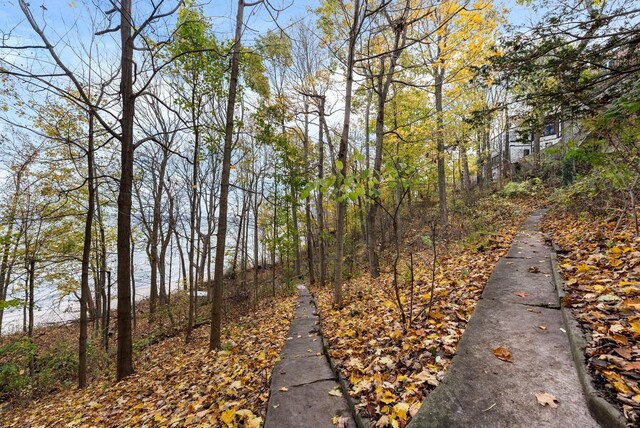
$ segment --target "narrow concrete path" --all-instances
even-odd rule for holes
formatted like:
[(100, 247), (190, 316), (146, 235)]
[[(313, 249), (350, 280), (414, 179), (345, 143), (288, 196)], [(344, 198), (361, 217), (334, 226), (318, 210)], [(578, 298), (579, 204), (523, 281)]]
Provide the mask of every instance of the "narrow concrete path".
[[(536, 227), (544, 211), (540, 210), (531, 215), (515, 238), (508, 254), (498, 262), (462, 337), (451, 366), (443, 381), (427, 398), (409, 426), (413, 428), (432, 427), (487, 427), (496, 428), (531, 427), (594, 428), (599, 426), (590, 415), (575, 368), (568, 339), (564, 327), (558, 299), (551, 274), (550, 250)], [(557, 408), (539, 405), (536, 395), (540, 393), (549, 393), (558, 399)], [(511, 352), (512, 362), (501, 361), (491, 351), (498, 347), (505, 347)]]
[(326, 356), (320, 329), (320, 321), (313, 298), (305, 286), (298, 286), (299, 296), (294, 318), (291, 323), (289, 335), (281, 353), (281, 358), (273, 370), (270, 389), (270, 396), (265, 421), (265, 428), (324, 428), (337, 427), (333, 423), (333, 417), (342, 418), (338, 425), (347, 428), (355, 428), (355, 423), (349, 409), (346, 399), (341, 395), (337, 379), (330, 367)]

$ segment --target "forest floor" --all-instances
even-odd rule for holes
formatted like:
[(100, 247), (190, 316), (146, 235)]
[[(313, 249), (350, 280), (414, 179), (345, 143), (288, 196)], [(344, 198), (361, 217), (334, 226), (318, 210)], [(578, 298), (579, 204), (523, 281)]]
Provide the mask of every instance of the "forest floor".
[(570, 308), (586, 335), (587, 343), (585, 359), (597, 386), (611, 402), (616, 404), (630, 423), (636, 427), (640, 422), (640, 238), (637, 234), (635, 221), (631, 215), (599, 217), (584, 213), (577, 215), (557, 210), (550, 213), (543, 223), (544, 230), (548, 232), (558, 247), (558, 264), (565, 281), (566, 294), (563, 304)]
[(271, 372), (285, 340), (295, 301), (293, 296), (280, 297), (276, 300), (264, 301), (256, 311), (227, 324), (223, 331), (223, 351), (208, 351), (208, 330), (205, 326), (194, 330), (191, 342), (186, 345), (182, 336), (169, 338), (146, 348), (135, 360), (136, 373), (120, 382), (94, 382), (84, 390), (72, 388), (31, 402), (25, 406), (0, 411), (0, 427), (101, 426), (157, 426), (214, 425), (257, 427), (262, 425), (266, 409)]

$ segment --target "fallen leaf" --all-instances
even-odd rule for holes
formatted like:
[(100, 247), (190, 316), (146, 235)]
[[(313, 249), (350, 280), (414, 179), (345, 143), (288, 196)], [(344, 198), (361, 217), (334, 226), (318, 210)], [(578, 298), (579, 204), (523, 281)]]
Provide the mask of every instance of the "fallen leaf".
[(343, 395), (341, 391), (340, 392), (340, 388), (337, 384), (334, 388), (329, 391), (329, 395), (335, 396), (338, 397), (342, 397)]
[(535, 394), (538, 402), (540, 405), (545, 406), (547, 405), (552, 408), (556, 408), (558, 407), (557, 403), (559, 402), (557, 398), (551, 394), (544, 392), (542, 393), (537, 393)]
[(230, 409), (223, 412), (222, 411), (221, 418), (222, 422), (230, 426), (235, 419), (236, 411), (232, 409)]
[(335, 417), (331, 420), (336, 426), (337, 424), (337, 428), (348, 428), (349, 418), (344, 416), (337, 417), (333, 416)]
[(402, 420), (406, 420), (407, 418), (407, 414), (409, 410), (410, 407), (408, 403), (397, 403), (393, 408), (393, 412), (398, 418)]
[(499, 359), (503, 361), (510, 362), (512, 362), (512, 357), (509, 350), (507, 348), (503, 347), (499, 346), (501, 347), (497, 347), (492, 350), (493, 354)]
[(281, 387), (279, 390), (282, 392), (287, 392), (288, 390), (288, 388), (286, 387)]
[(631, 349), (627, 348), (615, 348), (614, 351), (615, 352), (622, 357), (628, 360), (632, 358), (632, 356)]
[(525, 292), (518, 292), (515, 294), (519, 297), (525, 297), (529, 296), (529, 294)]

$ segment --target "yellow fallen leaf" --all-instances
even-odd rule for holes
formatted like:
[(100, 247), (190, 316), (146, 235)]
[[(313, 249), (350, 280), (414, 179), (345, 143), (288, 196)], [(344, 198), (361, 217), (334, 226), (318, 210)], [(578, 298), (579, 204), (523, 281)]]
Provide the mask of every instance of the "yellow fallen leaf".
[(622, 249), (618, 247), (614, 247), (609, 249), (609, 253), (614, 256), (618, 256), (619, 257), (622, 253)]
[(407, 415), (410, 407), (408, 403), (399, 403), (394, 406), (393, 408), (393, 412), (396, 416), (402, 420), (406, 420), (407, 419)]
[(230, 410), (223, 411), (221, 415), (221, 420), (228, 426), (233, 426), (234, 421), (235, 423), (235, 419), (236, 411), (233, 409), (228, 409)]
[(385, 391), (383, 397), (379, 400), (382, 402), (386, 404), (390, 404), (396, 400), (396, 398), (394, 394), (389, 391)]
[(591, 265), (583, 264), (579, 264), (576, 266), (577, 272), (587, 272), (593, 268)]

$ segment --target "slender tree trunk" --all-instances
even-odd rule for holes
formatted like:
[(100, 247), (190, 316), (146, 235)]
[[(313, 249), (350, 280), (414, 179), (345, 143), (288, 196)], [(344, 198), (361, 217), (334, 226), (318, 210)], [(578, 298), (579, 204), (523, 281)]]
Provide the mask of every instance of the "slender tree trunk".
[(436, 119), (437, 164), (438, 176), (438, 191), (439, 201), (440, 221), (444, 229), (447, 229), (448, 219), (446, 192), (445, 157), (444, 127), (443, 112), (443, 94), (444, 70), (437, 66), (434, 73), (435, 81), (435, 97)]
[(239, 221), (238, 222), (238, 229), (237, 233), (235, 246), (234, 251), (234, 255), (231, 267), (231, 273), (235, 278), (237, 269), (238, 262), (238, 258), (241, 247), (241, 237), (243, 236), (243, 232), (245, 215), (245, 205), (246, 201), (243, 196), (243, 204), (241, 208)]
[(297, 199), (298, 195), (296, 194), (295, 189), (292, 184), (290, 188), (291, 196), (291, 209), (293, 229), (294, 251), (294, 270), (296, 278), (299, 278), (301, 275), (301, 259), (300, 242), (300, 238), (298, 226), (298, 208)]
[(36, 261), (32, 258), (29, 262), (28, 277), (29, 281), (29, 285), (28, 318), (28, 326), (27, 333), (29, 337), (33, 337), (34, 321), (34, 306), (35, 308), (34, 299), (34, 289), (35, 273), (35, 269)]
[(180, 259), (180, 265), (182, 273), (182, 285), (183, 291), (188, 291), (187, 274), (186, 263), (183, 250), (181, 244), (181, 242), (177, 227), (174, 227), (174, 235)]
[[(376, 151), (374, 159), (373, 172), (374, 181), (373, 188), (372, 200), (369, 206), (366, 219), (367, 225), (367, 251), (369, 267), (369, 274), (374, 278), (379, 277), (379, 263), (377, 249), (377, 244), (375, 226), (378, 208), (381, 201), (378, 195), (380, 187), (380, 178), (384, 138), (384, 129), (385, 111), (386, 95), (382, 80), (382, 76), (378, 77), (377, 100), (377, 111), (375, 128), (376, 142)], [(381, 73), (384, 74), (384, 67), (381, 67)]]
[(27, 327), (28, 310), (29, 290), (29, 282), (28, 267), (27, 269), (27, 274), (25, 275), (25, 279), (24, 288), (25, 296), (23, 306), (23, 326), (22, 331), (26, 334), (28, 330)]
[[(505, 121), (504, 134), (505, 132), (503, 155), (503, 178), (507, 179), (511, 177), (511, 164), (510, 141), (510, 126), (508, 104), (506, 99), (507, 95), (505, 95), (505, 104), (504, 113)], [(508, 91), (508, 82), (507, 84), (507, 93)]]
[(103, 336), (105, 351), (109, 350), (108, 349), (109, 333), (108, 329), (110, 324), (111, 316), (111, 302), (112, 280), (111, 273), (110, 269), (107, 273), (107, 289), (106, 310), (106, 314), (105, 316), (107, 329), (104, 330), (104, 338)]
[(273, 242), (273, 246), (271, 254), (272, 282), (272, 296), (275, 297), (276, 295), (276, 254), (277, 224), (277, 206), (278, 200), (277, 195), (278, 191), (278, 187), (277, 176), (274, 185), (275, 189), (274, 194), (273, 223), (272, 224)]
[[(319, 282), (322, 287), (326, 284), (326, 276), (327, 270), (326, 266), (325, 245), (325, 223), (324, 218), (323, 193), (322, 189), (319, 189), (317, 195), (318, 227), (319, 271)], [(319, 181), (322, 181), (324, 177), (324, 142), (323, 138), (325, 98), (323, 96), (320, 100), (319, 111), (320, 118), (319, 119), (318, 142), (318, 177)]]
[(481, 133), (477, 131), (476, 140), (476, 152), (477, 162), (476, 183), (480, 189), (484, 189), (484, 162), (485, 164), (484, 156), (484, 152), (482, 142)]
[(164, 183), (164, 178), (166, 167), (168, 161), (167, 152), (164, 150), (158, 173), (158, 181), (155, 189), (154, 196), (153, 216), (151, 232), (149, 241), (150, 249), (150, 288), (149, 311), (149, 318), (150, 322), (154, 322), (155, 318), (156, 306), (158, 298), (158, 281), (159, 259), (158, 251), (159, 237), (159, 233), (161, 218), (161, 205)]
[(493, 180), (492, 169), (491, 153), (490, 140), (490, 133), (488, 128), (483, 131), (483, 139), (484, 165), (485, 170), (484, 172), (485, 184), (486, 184)]
[(93, 129), (94, 125), (93, 110), (89, 110), (89, 117), (88, 146), (87, 154), (88, 188), (88, 201), (87, 214), (85, 220), (84, 238), (82, 258), (81, 275), (80, 318), (78, 383), (80, 388), (85, 388), (87, 381), (87, 338), (88, 334), (87, 303), (87, 299), (91, 293), (89, 286), (89, 273), (91, 252), (92, 234), (92, 227), (95, 207), (94, 184), (94, 136)]
[(102, 310), (101, 308), (102, 316), (101, 323), (102, 343), (105, 350), (108, 350), (108, 333), (110, 313), (110, 280), (109, 283), (109, 296), (107, 296), (107, 274), (106, 251), (106, 235), (103, 220), (99, 194), (99, 187), (96, 183), (95, 190), (96, 213), (98, 217), (99, 237), (99, 248), (98, 263), (100, 288), (101, 292)]
[(234, 115), (238, 82), (241, 40), (243, 25), (243, 14), (245, 5), (243, 0), (238, 0), (238, 6), (234, 42), (231, 60), (228, 101), (226, 111), (225, 136), (224, 143), (220, 190), (219, 214), (216, 247), (216, 255), (214, 273), (214, 296), (212, 306), (210, 343), (210, 349), (221, 349), (221, 332), (222, 310), (224, 263), (224, 257), (226, 245), (228, 199), (230, 176), (232, 144), (234, 129)]
[(263, 201), (258, 202), (259, 198), (258, 191), (258, 177), (256, 177), (254, 206), (254, 214), (253, 237), (253, 245), (254, 267), (253, 265), (254, 293), (255, 293), (254, 302), (257, 303), (258, 297), (258, 276), (259, 262), (258, 264), (259, 250), (258, 248), (259, 244), (258, 232), (259, 228), (258, 218), (259, 212), (259, 208), (262, 202)]
[[(377, 111), (375, 128), (376, 144), (376, 150), (373, 171), (373, 176), (376, 180), (374, 183), (372, 200), (367, 213), (367, 228), (366, 238), (369, 267), (369, 273), (374, 278), (379, 277), (379, 264), (375, 231), (375, 226), (378, 208), (381, 201), (379, 195), (384, 139), (384, 133), (385, 111), (389, 90), (393, 79), (396, 66), (401, 52), (404, 48), (404, 33), (405, 29), (404, 25), (400, 24), (394, 28), (394, 41), (389, 62), (388, 69), (386, 66), (386, 58), (379, 58), (380, 66), (379, 73), (375, 76), (377, 100)], [(407, 0), (403, 16), (404, 17), (408, 16), (410, 3)], [(368, 112), (370, 100), (367, 100), (367, 127), (368, 125)], [(368, 135), (368, 128), (366, 132)]]
[(336, 236), (336, 246), (333, 291), (333, 305), (338, 308), (342, 306), (342, 280), (344, 239), (347, 203), (344, 197), (342, 186), (348, 171), (348, 147), (351, 113), (353, 78), (356, 45), (361, 24), (360, 19), (361, 0), (355, 0), (353, 11), (353, 19), (349, 33), (346, 78), (344, 115), (343, 120), (343, 126), (340, 141), (337, 160), (342, 164), (337, 166), (339, 174), (336, 180), (335, 186), (336, 194), (339, 199), (337, 203)]
[[(136, 293), (135, 272), (135, 268), (132, 262), (131, 267), (130, 275), (131, 281), (131, 300), (132, 326), (134, 332), (137, 327), (137, 322), (136, 299)], [(131, 244), (131, 260), (133, 260), (135, 252), (135, 242), (132, 235)]]
[[(195, 251), (196, 239), (200, 240), (196, 233), (196, 227), (199, 233), (199, 221), (197, 220), (198, 202), (199, 200), (198, 179), (200, 140), (199, 126), (194, 126), (194, 151), (192, 163), (193, 163), (191, 190), (190, 219), (189, 223), (190, 229), (190, 235), (188, 255), (189, 261), (189, 305), (187, 331), (185, 341), (189, 342), (195, 317), (196, 305), (195, 299), (196, 283), (196, 271), (195, 263), (196, 258)], [(197, 123), (195, 108), (192, 111), (192, 123)]]
[[(369, 88), (367, 91), (367, 95), (365, 107), (365, 139), (364, 143), (365, 155), (365, 167), (367, 171), (370, 171), (371, 164), (370, 147), (370, 133), (369, 131), (370, 125), (371, 107), (373, 95), (373, 89)], [(369, 224), (368, 217), (371, 201), (372, 194), (371, 196), (370, 181), (366, 179), (364, 185), (365, 189), (364, 208), (366, 213), (364, 226), (365, 232), (364, 241), (367, 245), (374, 241), (370, 236), (370, 231), (371, 225)], [(367, 258), (371, 257), (368, 253)], [(369, 263), (371, 262), (368, 258)]]
[[(310, 194), (305, 199), (305, 221), (306, 243), (306, 251), (309, 281), (310, 284), (315, 284), (316, 280), (315, 278), (314, 265), (313, 245), (311, 221), (311, 198)], [(303, 150), (305, 169), (307, 172), (309, 169), (309, 107), (308, 100), (305, 99), (304, 129), (303, 146)]]
[(461, 147), (461, 152), (462, 172), (462, 176), (463, 190), (468, 191), (471, 187), (469, 169), (468, 158), (467, 151), (465, 147)]

